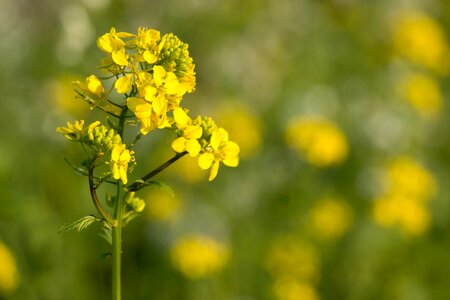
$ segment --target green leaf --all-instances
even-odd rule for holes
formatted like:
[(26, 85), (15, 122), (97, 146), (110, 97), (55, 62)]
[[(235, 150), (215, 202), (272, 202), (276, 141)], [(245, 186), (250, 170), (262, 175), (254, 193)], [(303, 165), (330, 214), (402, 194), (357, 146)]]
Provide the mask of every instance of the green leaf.
[(160, 190), (169, 193), (173, 198), (175, 194), (173, 189), (168, 185), (163, 182), (159, 181), (150, 181), (146, 182), (146, 185), (153, 187), (154, 187)]
[(96, 221), (101, 222), (101, 220), (92, 215), (90, 215), (79, 219), (69, 224), (65, 224), (61, 226), (58, 232), (60, 233), (65, 232), (76, 229), (79, 232), (84, 229), (85, 229)]
[(98, 235), (104, 239), (111, 245), (112, 245), (112, 229), (109, 227), (103, 227), (101, 233)]

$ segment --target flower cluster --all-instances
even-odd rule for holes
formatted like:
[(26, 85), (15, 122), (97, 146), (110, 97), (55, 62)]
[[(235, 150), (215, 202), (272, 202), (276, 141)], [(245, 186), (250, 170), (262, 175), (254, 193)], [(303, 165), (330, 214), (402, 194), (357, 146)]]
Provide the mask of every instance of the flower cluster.
[(126, 149), (126, 145), (122, 143), (121, 137), (113, 129), (109, 129), (101, 124), (100, 126), (100, 121), (95, 121), (85, 128), (84, 123), (84, 119), (73, 123), (67, 122), (67, 127), (57, 127), (57, 132), (62, 133), (68, 140), (81, 143), (85, 147), (85, 151), (89, 149), (91, 156), (88, 160), (93, 161), (103, 157), (107, 154), (110, 158), (109, 163), (111, 167), (111, 173), (114, 179), (121, 179), (125, 185), (127, 182), (127, 172), (129, 171), (128, 164), (134, 161), (133, 151)]
[(163, 35), (155, 29), (139, 28), (137, 34), (116, 31), (114, 27), (108, 32), (97, 38), (97, 46), (105, 55), (100, 64), (100, 68), (106, 77), (88, 76), (83, 82), (77, 81), (73, 83), (79, 98), (85, 101), (92, 107), (104, 112), (117, 121), (109, 121), (110, 129), (97, 121), (84, 128), (84, 121), (78, 121), (65, 127), (60, 127), (56, 130), (63, 134), (70, 140), (82, 143), (98, 156), (108, 154), (112, 177), (126, 184), (128, 180), (126, 174), (130, 172), (129, 163), (134, 161), (133, 153), (124, 142), (122, 135), (124, 125), (140, 125), (138, 137), (159, 129), (167, 129), (174, 132), (175, 138), (172, 144), (173, 150), (181, 155), (187, 153), (192, 157), (198, 157), (198, 164), (202, 170), (211, 169), (209, 179), (213, 180), (216, 176), (221, 162), (227, 166), (234, 167), (238, 165), (239, 145), (229, 140), (227, 131), (219, 127), (210, 118), (202, 117), (191, 119), (186, 108), (181, 107), (183, 95), (194, 92), (196, 83), (195, 66), (189, 52), (188, 45), (171, 33)]

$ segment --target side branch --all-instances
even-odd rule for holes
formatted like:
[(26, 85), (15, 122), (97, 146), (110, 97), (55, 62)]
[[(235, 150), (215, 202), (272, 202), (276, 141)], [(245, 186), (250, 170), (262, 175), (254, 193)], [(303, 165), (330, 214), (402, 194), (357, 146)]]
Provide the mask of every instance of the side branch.
[(88, 176), (90, 192), (94, 205), (103, 218), (112, 226), (115, 226), (116, 222), (102, 207), (99, 201), (96, 191), (96, 187), (94, 181), (94, 176), (93, 171), (94, 173), (94, 167), (93, 162), (89, 168)]
[(186, 152), (178, 153), (172, 158), (167, 161), (138, 180), (129, 186), (127, 188), (128, 191), (137, 191), (148, 185), (148, 181), (152, 178), (171, 165), (186, 154), (188, 153), (185, 151)]

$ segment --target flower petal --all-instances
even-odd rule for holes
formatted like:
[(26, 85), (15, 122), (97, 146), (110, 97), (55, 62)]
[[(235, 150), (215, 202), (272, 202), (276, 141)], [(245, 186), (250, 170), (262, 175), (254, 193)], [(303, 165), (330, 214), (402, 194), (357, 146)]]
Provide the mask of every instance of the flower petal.
[(127, 75), (116, 80), (115, 85), (115, 87), (118, 93), (122, 94), (126, 93), (131, 89), (132, 85), (132, 76), (131, 74), (127, 74)]
[(157, 86), (162, 86), (163, 82), (164, 77), (165, 79), (166, 73), (166, 72), (162, 66), (154, 66), (153, 69), (154, 73), (153, 74), (153, 78), (156, 85)]
[(239, 157), (236, 155), (231, 155), (233, 156), (228, 156), (224, 158), (222, 162), (224, 163), (224, 165), (231, 167), (237, 167), (239, 163)]
[(212, 164), (214, 160), (214, 155), (211, 153), (204, 153), (200, 155), (198, 161), (200, 168), (205, 170), (211, 167)]
[(112, 58), (113, 60), (117, 65), (126, 66), (128, 65), (128, 61), (126, 56), (125, 51), (113, 51), (112, 54)]
[(184, 128), (191, 120), (189, 116), (187, 114), (183, 109), (178, 107), (173, 110), (174, 117), (175, 121), (179, 126), (180, 128)]
[(203, 132), (203, 130), (200, 126), (194, 125), (186, 127), (183, 131), (183, 136), (189, 139), (197, 139), (201, 137)]
[(186, 141), (187, 141), (184, 137), (180, 137), (178, 138), (172, 142), (172, 149), (177, 152), (180, 153), (184, 152), (186, 149)]
[(211, 169), (210, 175), (208, 180), (210, 181), (214, 180), (218, 173), (219, 166), (219, 162), (217, 161), (215, 161), (212, 166)]
[(198, 141), (194, 139), (191, 139), (186, 142), (186, 150), (190, 155), (192, 157), (196, 157), (199, 153), (201, 149), (201, 146)]
[(143, 55), (143, 57), (147, 63), (152, 64), (156, 62), (157, 61), (157, 57), (149, 50), (146, 50)]

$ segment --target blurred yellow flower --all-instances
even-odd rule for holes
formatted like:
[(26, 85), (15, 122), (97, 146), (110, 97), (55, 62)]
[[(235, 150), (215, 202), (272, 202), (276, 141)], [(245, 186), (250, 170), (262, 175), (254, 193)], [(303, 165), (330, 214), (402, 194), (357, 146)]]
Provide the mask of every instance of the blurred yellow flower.
[(409, 198), (399, 195), (400, 196), (395, 195), (380, 198), (375, 200), (375, 204), (373, 214), (375, 221), (381, 225), (388, 227), (392, 227), (396, 226), (406, 233), (416, 235), (422, 234), (429, 228), (431, 221), (430, 213), (424, 204), (419, 202), (413, 198)]
[(181, 203), (179, 199), (173, 195), (168, 192), (157, 189), (150, 189), (145, 193), (144, 197), (146, 200), (146, 213), (148, 217), (154, 220), (159, 221), (168, 221), (173, 220), (180, 211), (181, 207)]
[(385, 170), (385, 177), (386, 185), (380, 196), (375, 200), (373, 210), (373, 217), (378, 224), (388, 227), (397, 227), (407, 234), (418, 235), (422, 234), (427, 231), (431, 224), (431, 215), (427, 206), (427, 202), (434, 196), (437, 190), (437, 184), (432, 174), (413, 158), (406, 156), (399, 156), (392, 160), (387, 166)]
[(19, 277), (15, 259), (9, 248), (5, 244), (0, 241), (0, 296), (9, 294), (15, 291), (18, 285), (19, 281)]
[(209, 276), (223, 269), (227, 262), (229, 257), (229, 252), (225, 245), (208, 237), (197, 235), (190, 235), (182, 238), (177, 241), (171, 250), (171, 257), (173, 265), (184, 275), (190, 279), (198, 279)]
[(241, 150), (239, 155), (242, 157), (249, 157), (257, 153), (261, 145), (261, 137), (262, 125), (260, 119), (251, 113), (246, 107), (240, 105), (227, 109), (221, 110), (220, 119), (219, 123), (226, 128), (237, 144), (239, 144)]
[(282, 300), (318, 300), (319, 296), (317, 292), (314, 287), (307, 283), (301, 282), (292, 278), (279, 278), (275, 283), (273, 289), (275, 295), (277, 299)]
[(309, 214), (309, 224), (314, 235), (321, 240), (335, 240), (341, 237), (350, 227), (353, 221), (353, 214), (351, 209), (346, 202), (330, 198), (326, 198), (319, 201), (312, 209)]
[(432, 70), (442, 74), (447, 74), (450, 66), (449, 61), (449, 47), (442, 26), (435, 20), (429, 16), (421, 12), (405, 12), (399, 16), (394, 24), (394, 29), (393, 40), (395, 51), (400, 55), (408, 59), (413, 63), (424, 66)]
[(437, 190), (437, 185), (436, 181), (430, 172), (426, 169), (418, 162), (412, 158), (407, 156), (400, 156), (391, 161), (387, 168), (387, 189), (385, 192), (390, 194), (401, 195), (419, 200), (426, 201), (435, 195)]
[(348, 154), (348, 147), (347, 140), (343, 132), (332, 122), (324, 119), (309, 117), (305, 117), (303, 118), (297, 118), (290, 122), (288, 125), (285, 138), (288, 145), (297, 150), (300, 155), (306, 158), (308, 162), (315, 166), (324, 167), (340, 163), (346, 159)]
[(292, 235), (287, 235), (281, 237), (274, 242), (267, 258), (266, 267), (270, 274), (275, 278), (292, 277), (307, 282), (316, 282), (319, 278), (319, 258), (317, 252), (311, 244)]
[(418, 73), (410, 74), (400, 82), (399, 91), (400, 96), (408, 102), (417, 112), (423, 116), (434, 116), (441, 110), (443, 102), (441, 91), (437, 81), (435, 81), (432, 77)]

